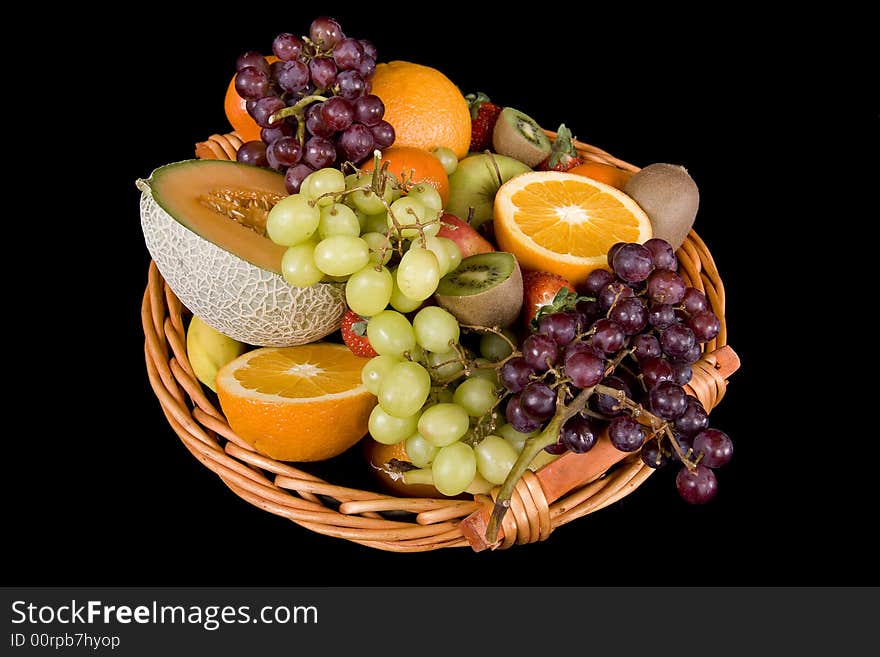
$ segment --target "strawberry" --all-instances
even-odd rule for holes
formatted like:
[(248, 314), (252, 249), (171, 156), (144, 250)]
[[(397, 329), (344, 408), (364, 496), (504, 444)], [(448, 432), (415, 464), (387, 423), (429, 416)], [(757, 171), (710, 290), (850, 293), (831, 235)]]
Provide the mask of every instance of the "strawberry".
[(351, 310), (348, 310), (343, 317), (341, 328), (342, 337), (344, 342), (355, 355), (366, 358), (370, 358), (378, 355), (371, 345), (366, 335), (366, 329), (367, 321), (358, 314)]
[(523, 318), (525, 325), (529, 326), (543, 307), (551, 304), (563, 306), (570, 296), (577, 297), (574, 285), (564, 277), (550, 272), (531, 270), (523, 270)]
[(474, 152), (481, 152), (492, 148), (492, 136), (495, 124), (502, 108), (490, 102), (490, 98), (480, 91), (479, 93), (465, 96), (469, 106), (472, 120), (472, 134), (469, 151)]
[(559, 171), (563, 172), (583, 163), (574, 145), (575, 138), (567, 127), (563, 123), (558, 127), (557, 136), (552, 145), (551, 152), (547, 159), (540, 163), (537, 168), (541, 170)]

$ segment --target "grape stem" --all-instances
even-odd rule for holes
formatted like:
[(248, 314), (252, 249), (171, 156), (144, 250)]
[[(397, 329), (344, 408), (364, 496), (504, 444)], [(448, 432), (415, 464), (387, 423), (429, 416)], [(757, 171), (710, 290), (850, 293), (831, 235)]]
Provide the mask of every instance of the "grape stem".
[(301, 146), (304, 146), (305, 138), (305, 126), (304, 111), (307, 106), (314, 102), (325, 101), (329, 98), (319, 95), (307, 95), (292, 106), (286, 107), (272, 114), (269, 118), (269, 124), (271, 125), (290, 116), (294, 116), (297, 120), (297, 139)]

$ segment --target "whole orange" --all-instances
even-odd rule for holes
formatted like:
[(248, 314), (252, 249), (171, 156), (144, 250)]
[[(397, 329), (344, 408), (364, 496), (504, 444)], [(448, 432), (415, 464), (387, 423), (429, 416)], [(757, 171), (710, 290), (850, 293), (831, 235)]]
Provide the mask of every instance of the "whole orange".
[[(415, 183), (426, 182), (436, 188), (445, 207), (449, 193), (449, 181), (445, 170), (440, 160), (428, 151), (420, 148), (401, 146), (393, 146), (382, 152), (382, 163), (389, 162), (388, 171), (397, 176), (399, 181), (405, 176)], [(371, 159), (363, 164), (362, 169), (366, 171), (373, 171), (375, 159)]]
[[(235, 75), (233, 75), (227, 88), (224, 105), (226, 117), (234, 130), (243, 142), (261, 139), (261, 129), (247, 112), (246, 105), (246, 100), (240, 97), (235, 88)], [(265, 57), (268, 63), (279, 61), (277, 57), (273, 55)]]
[(452, 81), (437, 69), (405, 61), (394, 61), (377, 65), (372, 81), (372, 93), (380, 97), (385, 106), (384, 120), (388, 121), (395, 129), (395, 146), (410, 146), (430, 150), (442, 146), (449, 147), (460, 160), (467, 154), (471, 137), (471, 120), (467, 102), (461, 92)]
[(568, 173), (584, 176), (612, 186), (622, 191), (633, 173), (608, 164), (590, 161), (571, 168)]

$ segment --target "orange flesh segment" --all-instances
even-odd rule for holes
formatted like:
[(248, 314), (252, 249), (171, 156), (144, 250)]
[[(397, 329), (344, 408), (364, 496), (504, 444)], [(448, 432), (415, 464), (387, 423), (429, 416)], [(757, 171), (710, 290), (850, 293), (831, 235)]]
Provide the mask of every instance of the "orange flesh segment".
[(305, 346), (300, 348), (296, 359), (286, 352), (268, 352), (255, 356), (243, 367), (233, 374), (237, 381), (244, 387), (264, 394), (275, 395), (291, 399), (313, 398), (347, 391), (361, 384), (360, 371), (346, 366), (343, 361), (350, 360), (343, 351), (335, 353), (322, 350), (320, 359), (312, 357), (312, 352)]
[(636, 241), (639, 235), (639, 227), (633, 216), (617, 198), (587, 183), (568, 180), (533, 182), (513, 194), (511, 199), (517, 210), (513, 218), (522, 231), (531, 237), (536, 244), (557, 253), (566, 253), (576, 257), (592, 257), (604, 255), (614, 243)]

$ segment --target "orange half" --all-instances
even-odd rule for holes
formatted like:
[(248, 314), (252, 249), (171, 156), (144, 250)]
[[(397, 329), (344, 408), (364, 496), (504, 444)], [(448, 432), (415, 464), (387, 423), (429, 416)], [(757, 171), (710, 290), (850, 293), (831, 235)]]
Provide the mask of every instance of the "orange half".
[(268, 347), (252, 350), (224, 366), (217, 374), (217, 391), (221, 407), (232, 430), (261, 453), (278, 460), (289, 461), (316, 461), (333, 457), (353, 446), (367, 433), (369, 415), (376, 402), (376, 397), (367, 391), (361, 380), (361, 370), (366, 360), (353, 354), (345, 345), (319, 342), (300, 346), (279, 348)]
[(557, 172), (530, 172), (515, 177), (500, 187), (495, 199), (494, 214), (494, 233), (500, 249), (513, 253), (522, 267), (559, 274), (577, 285), (585, 280), (588, 274), (596, 268), (607, 267), (607, 251), (616, 242), (644, 242), (653, 236), (650, 219), (632, 198), (614, 187), (579, 175)]

